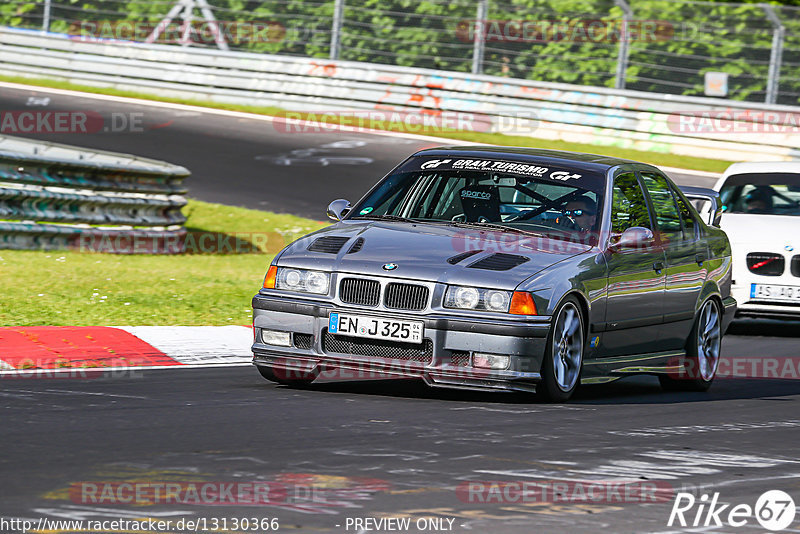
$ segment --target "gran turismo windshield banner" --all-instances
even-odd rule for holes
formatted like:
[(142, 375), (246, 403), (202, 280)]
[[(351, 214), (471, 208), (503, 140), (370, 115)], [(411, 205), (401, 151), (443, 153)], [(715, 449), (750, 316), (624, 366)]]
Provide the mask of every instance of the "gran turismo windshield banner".
[(409, 172), (430, 170), (445, 171), (483, 171), (517, 175), (534, 179), (548, 179), (567, 184), (582, 189), (598, 191), (604, 187), (604, 176), (594, 173), (588, 173), (563, 167), (555, 167), (534, 162), (489, 158), (416, 157), (411, 159), (398, 169), (397, 172)]

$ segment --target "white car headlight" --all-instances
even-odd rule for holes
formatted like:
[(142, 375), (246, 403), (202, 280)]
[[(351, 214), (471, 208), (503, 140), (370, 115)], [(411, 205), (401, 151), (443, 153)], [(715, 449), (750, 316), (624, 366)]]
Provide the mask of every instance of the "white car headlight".
[(322, 294), (327, 294), (329, 290), (329, 285), (330, 277), (329, 273), (289, 268), (278, 268), (275, 289)]
[(476, 288), (465, 286), (449, 286), (446, 292), (444, 302), (444, 307), (450, 308), (484, 310), (498, 312), (508, 312), (511, 299), (511, 291)]

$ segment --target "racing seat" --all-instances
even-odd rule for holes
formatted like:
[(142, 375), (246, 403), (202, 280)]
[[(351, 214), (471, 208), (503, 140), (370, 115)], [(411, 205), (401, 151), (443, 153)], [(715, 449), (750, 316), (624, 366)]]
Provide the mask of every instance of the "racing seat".
[(499, 193), (495, 185), (474, 185), (465, 187), (458, 192), (466, 222), (499, 222), (502, 220), (500, 214), (500, 200)]

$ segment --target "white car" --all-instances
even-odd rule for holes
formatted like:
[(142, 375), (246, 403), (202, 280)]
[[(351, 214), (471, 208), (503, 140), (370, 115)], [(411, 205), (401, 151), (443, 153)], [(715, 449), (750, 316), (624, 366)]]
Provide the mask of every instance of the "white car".
[(722, 205), (721, 227), (728, 235), (732, 249), (732, 295), (738, 303), (738, 315), (747, 316), (800, 317), (800, 162), (746, 162), (731, 165), (713, 188), (719, 192)]

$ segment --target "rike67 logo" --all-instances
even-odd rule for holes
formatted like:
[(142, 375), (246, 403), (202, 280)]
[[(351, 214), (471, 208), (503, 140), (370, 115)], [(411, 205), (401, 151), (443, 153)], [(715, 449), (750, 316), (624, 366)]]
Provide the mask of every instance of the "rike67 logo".
[(715, 492), (709, 500), (709, 495), (704, 494), (698, 499), (691, 493), (680, 492), (676, 495), (672, 510), (669, 517), (668, 526), (679, 525), (683, 527), (708, 527), (712, 526), (721, 527), (725, 525), (736, 528), (746, 526), (754, 517), (761, 527), (771, 531), (779, 531), (787, 528), (793, 523), (796, 513), (795, 503), (791, 496), (780, 490), (770, 490), (763, 493), (757, 500), (754, 507), (749, 504), (724, 504), (719, 502), (719, 492)]

